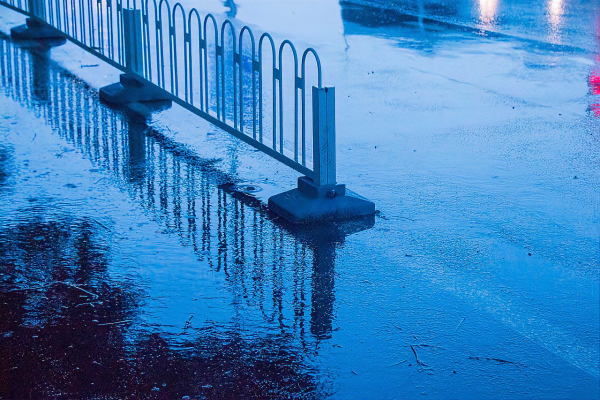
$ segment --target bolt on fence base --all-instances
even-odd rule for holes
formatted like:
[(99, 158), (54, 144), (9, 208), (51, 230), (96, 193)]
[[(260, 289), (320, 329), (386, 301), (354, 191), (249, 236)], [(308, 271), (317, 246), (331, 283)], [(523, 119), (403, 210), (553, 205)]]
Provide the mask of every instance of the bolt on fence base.
[(100, 99), (115, 104), (123, 104), (137, 102), (160, 101), (172, 101), (164, 92), (154, 85), (145, 82), (131, 75), (125, 74), (120, 74), (120, 82), (103, 87), (99, 91)]
[(27, 18), (25, 24), (15, 27), (11, 29), (11, 38), (18, 40), (52, 39), (60, 39), (64, 44), (66, 41), (64, 34), (47, 24), (31, 18)]
[(299, 177), (298, 182), (298, 188), (270, 197), (268, 201), (269, 208), (274, 212), (288, 221), (295, 224), (300, 224), (317, 221), (341, 220), (372, 215), (376, 212), (374, 203), (347, 192), (344, 184), (337, 184), (318, 186), (309, 177)]

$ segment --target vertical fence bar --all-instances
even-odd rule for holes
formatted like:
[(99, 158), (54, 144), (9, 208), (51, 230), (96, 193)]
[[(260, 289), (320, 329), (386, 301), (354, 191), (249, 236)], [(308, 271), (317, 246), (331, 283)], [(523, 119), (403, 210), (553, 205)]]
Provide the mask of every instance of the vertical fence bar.
[(125, 66), (130, 71), (139, 75), (143, 75), (143, 62), (142, 39), (142, 34), (141, 11), (137, 9), (123, 9), (124, 42)]
[(335, 88), (331, 87), (327, 87), (323, 88), (313, 87), (313, 164), (314, 175), (313, 180), (318, 186), (336, 184), (336, 165), (335, 142)]

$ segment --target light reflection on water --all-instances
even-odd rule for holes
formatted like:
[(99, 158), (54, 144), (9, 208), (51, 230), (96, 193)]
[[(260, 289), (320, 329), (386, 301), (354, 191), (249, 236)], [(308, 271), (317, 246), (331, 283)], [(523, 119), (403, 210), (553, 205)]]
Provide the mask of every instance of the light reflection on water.
[(562, 38), (562, 20), (564, 12), (563, 4), (563, 0), (548, 0), (547, 11), (548, 20), (550, 27), (549, 29), (548, 40), (553, 43), (559, 43)]
[(483, 27), (490, 27), (495, 24), (495, 20), (497, 16), (498, 6), (498, 0), (479, 0), (479, 16), (480, 22)]
[[(589, 83), (592, 95), (600, 97), (600, 53), (597, 57), (597, 65), (590, 74)], [(599, 103), (595, 103), (590, 106), (591, 111), (598, 117), (600, 117), (600, 101)], [(600, 50), (600, 13), (598, 16), (596, 27), (597, 25), (597, 31), (598, 47)]]

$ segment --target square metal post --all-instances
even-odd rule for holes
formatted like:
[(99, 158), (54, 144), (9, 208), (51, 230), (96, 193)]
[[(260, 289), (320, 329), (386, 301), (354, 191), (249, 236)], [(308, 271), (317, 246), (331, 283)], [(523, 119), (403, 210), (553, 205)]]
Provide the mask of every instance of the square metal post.
[(336, 150), (335, 138), (336, 134), (335, 125), (335, 88), (331, 87), (319, 88), (313, 87), (312, 91), (313, 115), (313, 151), (314, 175), (313, 180), (317, 186), (332, 185), (336, 184)]
[(28, 0), (29, 13), (34, 17), (42, 21), (46, 21), (46, 17), (45, 2), (44, 0)]
[[(142, 26), (141, 10), (135, 9), (123, 9), (124, 55), (125, 53), (125, 67), (132, 72), (139, 75), (143, 75), (143, 71)], [(33, 2), (37, 0), (29, 0)]]

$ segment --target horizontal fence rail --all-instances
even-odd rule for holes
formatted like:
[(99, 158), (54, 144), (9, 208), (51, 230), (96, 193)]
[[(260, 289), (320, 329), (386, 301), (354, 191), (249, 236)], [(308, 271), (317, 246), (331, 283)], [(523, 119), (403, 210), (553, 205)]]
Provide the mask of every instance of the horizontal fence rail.
[(213, 15), (207, 14), (203, 19), (196, 9), (186, 12), (180, 3), (170, 6), (167, 0), (0, 0), (0, 4), (54, 27), (74, 43), (127, 74), (140, 78), (160, 88), (175, 102), (279, 161), (311, 178), (319, 185), (335, 184), (335, 156), (334, 89), (322, 87), (321, 63), (316, 50), (308, 48), (300, 54), (288, 39), (277, 45), (272, 36), (264, 32), (257, 40), (249, 27), (243, 26), (237, 34), (234, 24), (226, 19), (220, 26)]

